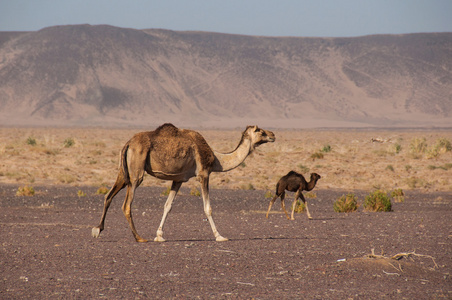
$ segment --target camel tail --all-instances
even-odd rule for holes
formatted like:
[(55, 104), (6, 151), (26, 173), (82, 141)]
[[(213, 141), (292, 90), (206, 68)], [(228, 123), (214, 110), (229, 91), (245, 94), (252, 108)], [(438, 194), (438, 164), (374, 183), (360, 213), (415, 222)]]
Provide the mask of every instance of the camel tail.
[(276, 188), (275, 195), (278, 195), (279, 196), (278, 192), (279, 194), (279, 190), (280, 182), (278, 181), (276, 185)]
[(127, 186), (128, 184), (129, 186), (130, 180), (128, 169), (127, 158), (127, 153), (129, 146), (129, 144), (126, 144), (121, 151), (120, 168), (122, 170), (124, 182)]

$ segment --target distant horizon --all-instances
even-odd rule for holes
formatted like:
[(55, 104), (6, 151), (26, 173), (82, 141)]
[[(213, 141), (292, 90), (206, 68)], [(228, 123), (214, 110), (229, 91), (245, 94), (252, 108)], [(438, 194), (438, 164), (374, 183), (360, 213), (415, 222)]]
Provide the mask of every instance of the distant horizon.
[(21, 32), (38, 31), (44, 28), (55, 26), (90, 24), (91, 25), (108, 25), (116, 27), (142, 30), (147, 29), (162, 29), (176, 31), (197, 31), (252, 36), (275, 37), (317, 37), (321, 38), (344, 37), (354, 37), (374, 35), (395, 35), (417, 33), (439, 33), (452, 32), (452, 22), (450, 15), (452, 8), (452, 0), (401, 0), (396, 2), (387, 0), (372, 1), (346, 0), (339, 2), (335, 0), (316, 1), (298, 0), (288, 0), (283, 2), (267, 0), (230, 1), (204, 0), (190, 2), (179, 0), (135, 2), (119, 0), (100, 0), (95, 2), (87, 0), (70, 0), (58, 2), (47, 0), (38, 1), (26, 0), (0, 1), (0, 32)]
[(178, 32), (199, 32), (220, 34), (231, 35), (236, 35), (249, 36), (274, 38), (356, 38), (370, 36), (380, 36), (389, 35), (398, 36), (403, 35), (426, 34), (434, 34), (436, 33), (440, 34), (447, 33), (452, 33), (452, 30), (448, 31), (419, 32), (399, 33), (380, 33), (368, 34), (353, 36), (273, 36), (257, 35), (234, 33), (229, 33), (212, 31), (200, 30), (178, 30), (163, 28), (137, 28), (125, 27), (108, 24), (97, 24), (82, 23), (78, 24), (64, 24), (47, 26), (36, 30), (0, 30), (0, 32), (36, 32), (48, 28), (62, 26), (79, 26), (83, 25), (96, 26), (109, 26), (126, 29), (140, 30), (164, 30)]

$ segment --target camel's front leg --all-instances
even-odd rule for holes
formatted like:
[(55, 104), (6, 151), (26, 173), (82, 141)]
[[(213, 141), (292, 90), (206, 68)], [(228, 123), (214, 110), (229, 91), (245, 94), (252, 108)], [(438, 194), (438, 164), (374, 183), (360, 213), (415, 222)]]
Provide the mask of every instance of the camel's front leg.
[(207, 176), (205, 177), (201, 177), (201, 185), (204, 208), (204, 211), (208, 219), (212, 229), (214, 235), (216, 239), (216, 241), (227, 241), (228, 239), (226, 238), (221, 236), (217, 230), (214, 222), (212, 216), (212, 209), (210, 204), (209, 191), (209, 177)]
[(270, 202), (267, 213), (266, 214), (266, 218), (268, 218), (270, 210), (271, 210), (271, 208), (275, 201), (278, 197), (278, 195), (275, 195)]
[(305, 206), (308, 219), (312, 219), (312, 218), (309, 211), (308, 206), (308, 204), (302, 193), (303, 192), (300, 192), (300, 196), (299, 197), (303, 202)]
[(171, 190), (169, 194), (166, 202), (164, 206), (164, 212), (158, 229), (154, 241), (160, 242), (164, 242), (165, 240), (163, 237), (163, 227), (167, 216), (171, 209), (173, 200), (175, 199), (176, 195), (182, 184), (182, 182), (176, 182), (172, 182)]
[(294, 220), (294, 213), (296, 205), (297, 199), (298, 199), (300, 194), (301, 194), (300, 190), (299, 190), (295, 193), (295, 197), (292, 205), (292, 209), (291, 216), (290, 220)]

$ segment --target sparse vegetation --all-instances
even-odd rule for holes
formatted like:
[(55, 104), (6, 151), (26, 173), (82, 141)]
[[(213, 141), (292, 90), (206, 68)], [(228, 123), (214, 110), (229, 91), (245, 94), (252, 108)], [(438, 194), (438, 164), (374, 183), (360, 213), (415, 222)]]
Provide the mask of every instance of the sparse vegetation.
[[(396, 185), (405, 190), (430, 188), (440, 191), (450, 191), (452, 182), (449, 175), (452, 169), (451, 133), (447, 132), (427, 131), (391, 132), (385, 135), (392, 135), (394, 143), (370, 143), (366, 142), (376, 133), (370, 132), (328, 132), (292, 131), (288, 134), (283, 132), (279, 142), (267, 148), (261, 148), (246, 160), (246, 168), (239, 167), (231, 173), (218, 173), (212, 178), (211, 185), (213, 189), (234, 188), (241, 189), (240, 185), (249, 182), (257, 189), (272, 191), (279, 175), (293, 169), (303, 174), (308, 174), (314, 170), (320, 170), (327, 176), (321, 187), (346, 188), (351, 184), (353, 189), (373, 190), (374, 188), (387, 189)], [(4, 128), (0, 135), (0, 160), (9, 163), (0, 165), (0, 182), (23, 185), (63, 184), (96, 186), (96, 189), (104, 183), (110, 185), (114, 183), (118, 165), (119, 153), (124, 143), (130, 136), (132, 130), (76, 129), (29, 128), (15, 129)], [(219, 144), (224, 152), (231, 151), (236, 143), (226, 143), (222, 137), (233, 139), (241, 133), (221, 131), (206, 134), (216, 149)], [(166, 187), (169, 183), (146, 175), (143, 186), (153, 186)], [(414, 155), (411, 149), (423, 148), (414, 145), (428, 145), (424, 153)], [(325, 159), (312, 161), (311, 154), (318, 152), (323, 154)], [(63, 141), (70, 137), (74, 142), (73, 146), (65, 148)], [(251, 178), (243, 182), (237, 181), (235, 176)], [(34, 147), (27, 143), (27, 137), (36, 142)], [(332, 147), (330, 152), (321, 151), (328, 146)]]
[(324, 158), (324, 154), (321, 152), (316, 152), (314, 153), (309, 157), (313, 160), (319, 159), (323, 159)]
[(168, 196), (171, 190), (171, 187), (169, 186), (163, 191), (162, 191), (160, 195), (163, 196)]
[(242, 184), (240, 187), (240, 189), (245, 190), (255, 190), (255, 188), (252, 183), (247, 183), (249, 184)]
[(35, 191), (33, 187), (29, 186), (25, 186), (23, 187), (19, 187), (16, 193), (16, 196), (33, 196), (35, 193)]
[(101, 188), (100, 186), (96, 192), (96, 194), (107, 194), (109, 190), (107, 187), (103, 186), (101, 186)]
[(86, 197), (87, 194), (81, 190), (78, 190), (77, 195), (79, 197)]
[(380, 190), (376, 190), (365, 197), (364, 205), (363, 206), (366, 211), (377, 212), (387, 212), (391, 211), (392, 207), (391, 201), (386, 192), (384, 192)]
[(402, 148), (402, 147), (399, 143), (395, 143), (397, 144), (394, 144), (394, 150), (396, 154), (399, 154), (401, 152)]
[(267, 199), (269, 198), (273, 198), (274, 195), (271, 191), (267, 190), (264, 197)]
[(398, 188), (399, 189), (396, 189), (391, 192), (391, 196), (394, 200), (396, 202), (404, 202), (405, 196), (404, 198), (404, 193), (402, 189)]
[(317, 194), (314, 192), (310, 191), (308, 192), (307, 192), (304, 194), (305, 198), (314, 199), (315, 199), (317, 198)]
[(310, 168), (305, 166), (302, 164), (298, 164), (298, 167), (302, 173), (308, 173), (310, 170)]
[(37, 143), (35, 138), (31, 137), (28, 137), (26, 141), (26, 144), (32, 146), (36, 146)]
[(190, 195), (194, 196), (199, 197), (201, 196), (201, 192), (195, 187), (193, 187), (190, 191)]
[(332, 150), (330, 145), (328, 145), (330, 144), (326, 145), (319, 151), (326, 153), (330, 152)]
[(346, 195), (343, 195), (338, 199), (334, 202), (333, 207), (335, 212), (345, 212), (343, 213), (353, 212), (357, 210), (358, 208), (357, 198), (354, 193), (350, 193)]
[[(297, 200), (295, 204), (295, 208), (294, 212), (296, 213), (300, 213), (305, 211), (306, 209), (305, 205), (302, 201), (298, 200)], [(290, 209), (292, 212), (293, 207), (293, 203)]]
[(72, 138), (66, 138), (63, 143), (64, 147), (67, 148), (72, 147), (75, 143), (74, 139)]
[(415, 138), (411, 141), (410, 148), (412, 155), (413, 153), (414, 158), (420, 158), (420, 156), (426, 152), (427, 148), (427, 143), (425, 138)]

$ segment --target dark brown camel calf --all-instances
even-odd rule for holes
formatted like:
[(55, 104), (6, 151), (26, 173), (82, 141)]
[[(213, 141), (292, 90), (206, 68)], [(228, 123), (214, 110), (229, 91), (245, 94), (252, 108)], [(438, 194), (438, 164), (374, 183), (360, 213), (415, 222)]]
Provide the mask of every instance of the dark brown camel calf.
[[(308, 218), (312, 220), (312, 218), (309, 212), (307, 203), (302, 193), (303, 190), (310, 191), (314, 188), (317, 182), (321, 177), (318, 173), (311, 173), (310, 182), (307, 182), (304, 177), (304, 176), (294, 171), (290, 171), (290, 172), (281, 178), (278, 182), (276, 186), (276, 194), (270, 202), (268, 210), (266, 216), (268, 218), (269, 213), (273, 204), (278, 197), (281, 197), (281, 205), (286, 215), (289, 220), (294, 220), (294, 212), (297, 199), (300, 198), (305, 205)], [(292, 213), (290, 218), (285, 208), (284, 197), (285, 199), (285, 190), (292, 192), (295, 192), (295, 197), (292, 208)]]

